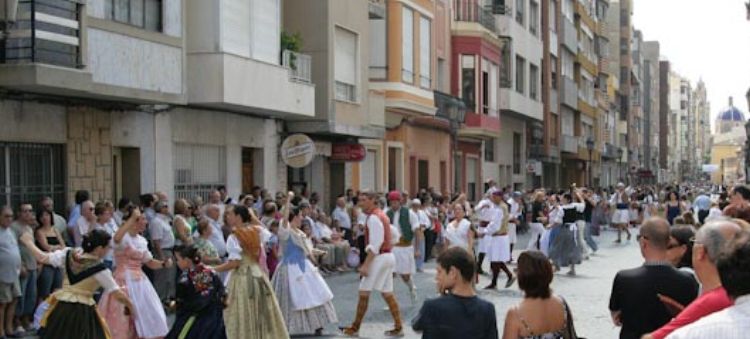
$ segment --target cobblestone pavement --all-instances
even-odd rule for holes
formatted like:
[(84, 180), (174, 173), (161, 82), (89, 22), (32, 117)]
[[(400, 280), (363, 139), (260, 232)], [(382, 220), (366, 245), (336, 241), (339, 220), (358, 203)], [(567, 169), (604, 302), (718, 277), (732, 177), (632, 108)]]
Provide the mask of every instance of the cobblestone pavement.
[[(618, 270), (638, 266), (642, 261), (634, 235), (631, 241), (620, 244), (612, 243), (616, 237), (614, 230), (603, 231), (600, 237), (595, 238), (600, 245), (599, 251), (576, 268), (578, 275), (574, 277), (565, 276), (566, 268), (555, 275), (552, 285), (555, 293), (565, 298), (571, 307), (574, 316), (576, 329), (579, 336), (591, 339), (608, 338), (617, 338), (620, 329), (613, 325), (609, 315), (608, 304), (612, 281)], [(424, 273), (417, 273), (418, 299), (415, 305), (411, 303), (407, 289), (403, 282), (394, 280), (394, 285), (404, 321), (405, 329), (405, 338), (421, 338), (419, 334), (410, 329), (410, 322), (416, 315), (423, 301), (436, 296), (434, 283), (435, 267), (434, 260), (425, 265)], [(335, 295), (334, 302), (341, 325), (348, 325), (353, 319), (357, 301), (357, 275), (353, 273), (346, 273), (326, 278), (328, 283)], [(369, 308), (360, 332), (360, 338), (383, 338), (383, 332), (392, 327), (392, 319), (380, 295), (373, 294), (370, 299)], [(501, 337), (506, 310), (521, 301), (522, 295), (516, 284), (510, 288), (493, 291), (479, 291), (479, 296), (495, 304), (499, 333)], [(324, 338), (343, 338), (334, 324), (326, 328)], [(528, 235), (519, 235), (517, 247), (525, 247), (528, 241)], [(478, 286), (483, 287), (489, 283), (489, 277), (483, 275)], [(505, 276), (501, 272), (499, 286), (504, 285)], [(520, 252), (517, 248), (514, 252), (515, 259)], [(314, 338), (305, 336), (294, 336), (294, 338)], [(485, 270), (489, 269), (486, 261)]]

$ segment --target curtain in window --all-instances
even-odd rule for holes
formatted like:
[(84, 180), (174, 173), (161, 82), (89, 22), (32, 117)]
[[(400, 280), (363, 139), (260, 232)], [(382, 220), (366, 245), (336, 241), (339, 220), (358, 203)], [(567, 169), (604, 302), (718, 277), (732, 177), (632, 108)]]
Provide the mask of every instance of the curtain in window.
[(251, 32), (251, 54), (254, 59), (274, 64), (280, 64), (280, 7), (279, 0), (251, 0), (251, 11), (250, 9), (252, 27)]
[(414, 64), (414, 48), (413, 43), (414, 39), (413, 32), (413, 12), (411, 9), (404, 7), (402, 11), (402, 80), (408, 82), (413, 82)]
[(357, 38), (356, 34), (340, 27), (336, 27), (335, 32), (335, 81), (345, 83), (354, 86), (357, 82)]
[(420, 83), (421, 87), (428, 88), (430, 87), (431, 73), (431, 24), (430, 20), (424, 17), (420, 17)]

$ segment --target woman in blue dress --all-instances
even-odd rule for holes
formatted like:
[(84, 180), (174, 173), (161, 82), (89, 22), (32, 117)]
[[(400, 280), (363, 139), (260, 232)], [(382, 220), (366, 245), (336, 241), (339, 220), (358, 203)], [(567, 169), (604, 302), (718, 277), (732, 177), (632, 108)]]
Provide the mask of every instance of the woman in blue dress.
[(332, 303), (333, 295), (328, 286), (317, 269), (310, 260), (313, 251), (306, 239), (305, 233), (300, 230), (302, 216), (297, 208), (292, 207), (289, 203), (294, 196), (290, 191), (284, 211), (284, 215), (278, 231), (278, 237), (282, 254), (282, 258), (273, 277), (272, 282), (289, 334), (308, 334), (313, 333), (318, 336), (322, 335), (322, 330), (326, 325), (338, 322), (335, 309)]
[(177, 281), (176, 292), (176, 299), (173, 304), (177, 310), (175, 323), (167, 335), (166, 339), (227, 339), (223, 316), (225, 293), (224, 286), (219, 276), (212, 270), (201, 263), (201, 254), (195, 245), (180, 247), (174, 247), (178, 266), (182, 271)]
[(682, 214), (683, 208), (683, 203), (679, 199), (677, 192), (671, 191), (668, 196), (668, 201), (666, 202), (667, 214), (667, 219), (671, 225), (673, 225), (674, 219)]

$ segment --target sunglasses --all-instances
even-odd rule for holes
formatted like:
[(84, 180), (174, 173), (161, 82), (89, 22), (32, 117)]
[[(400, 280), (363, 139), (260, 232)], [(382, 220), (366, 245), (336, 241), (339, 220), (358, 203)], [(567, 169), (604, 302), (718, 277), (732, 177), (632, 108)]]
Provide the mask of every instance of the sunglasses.
[(682, 246), (681, 244), (677, 243), (678, 244), (671, 243), (669, 245), (668, 243), (667, 250), (672, 249)]

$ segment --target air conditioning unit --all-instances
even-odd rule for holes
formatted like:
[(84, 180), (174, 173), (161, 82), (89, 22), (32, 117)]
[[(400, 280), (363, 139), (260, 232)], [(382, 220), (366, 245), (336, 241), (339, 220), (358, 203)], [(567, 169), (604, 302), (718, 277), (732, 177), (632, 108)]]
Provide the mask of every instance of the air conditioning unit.
[(18, 0), (0, 0), (0, 23), (4, 23), (7, 28), (8, 23), (12, 23), (16, 21), (17, 12), (18, 6)]

